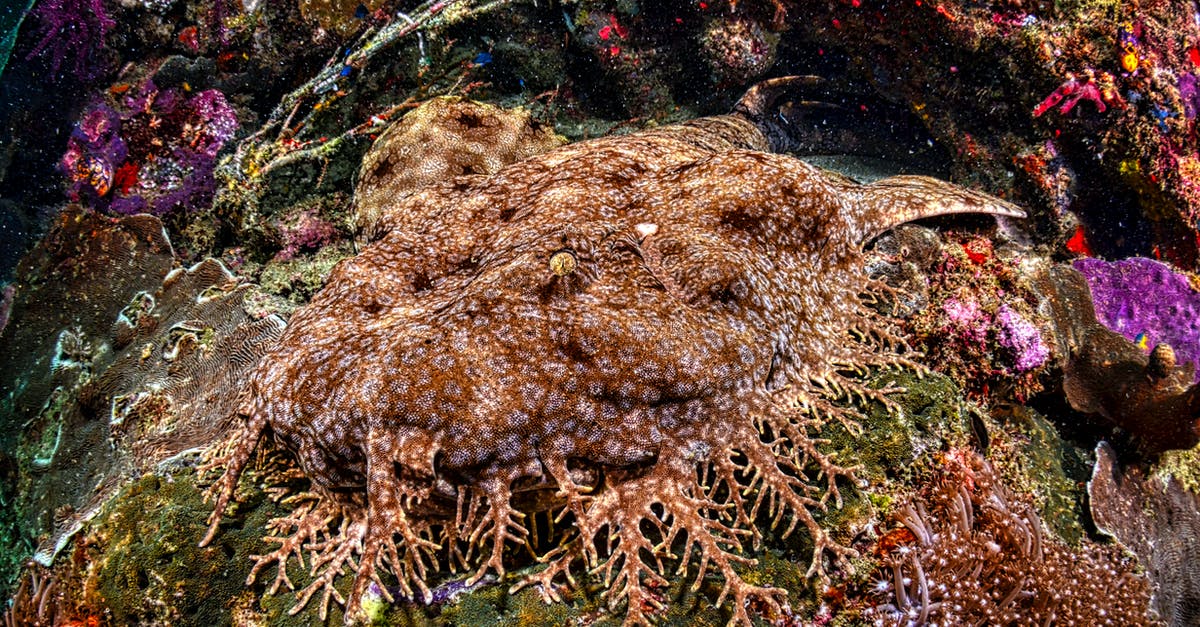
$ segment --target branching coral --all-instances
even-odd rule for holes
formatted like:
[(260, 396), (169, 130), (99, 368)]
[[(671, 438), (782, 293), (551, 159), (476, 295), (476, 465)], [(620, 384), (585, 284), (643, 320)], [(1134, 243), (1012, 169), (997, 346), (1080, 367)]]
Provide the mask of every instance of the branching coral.
[[(1091, 101), (1095, 105), (1097, 112), (1104, 113), (1107, 108), (1106, 102), (1120, 102), (1119, 97), (1114, 90), (1102, 88), (1091, 71), (1087, 71), (1082, 81), (1073, 74), (1068, 73), (1065, 81), (1033, 110), (1033, 114), (1036, 118), (1060, 103), (1059, 113), (1066, 116), (1080, 101), (1085, 100)], [(1106, 75), (1101, 78), (1111, 85), (1112, 77)]]
[[(730, 600), (734, 622), (749, 624), (751, 599), (766, 616), (782, 612), (784, 592), (745, 581), (737, 570), (760, 538), (759, 517), (810, 534), (814, 548), (809, 574), (817, 577), (845, 567), (849, 550), (835, 542), (813, 513), (839, 501), (839, 484), (852, 474), (820, 448), (816, 432), (830, 419), (855, 429), (856, 412), (837, 402), (888, 401), (889, 389), (871, 390), (855, 375), (873, 367), (913, 367), (894, 328), (861, 302), (859, 291), (883, 289), (862, 271), (861, 245), (898, 223), (930, 215), (971, 212), (1021, 216), (1015, 206), (926, 177), (895, 177), (862, 187), (786, 156), (765, 153), (772, 145), (753, 120), (770, 115), (770, 90), (790, 80), (750, 90), (738, 113), (569, 146), (515, 163), (486, 178), (432, 185), (387, 208), (376, 225), (378, 239), (355, 258), (338, 265), (324, 291), (294, 315), (278, 347), (252, 377), (238, 413), (246, 418), (214, 487), (217, 501), (205, 543), (214, 539), (243, 469), (268, 430), (297, 456), (314, 489), (273, 525), (278, 548), (258, 558), (252, 577), (274, 567), (272, 591), (291, 586), (286, 565), (310, 554), (315, 580), (299, 593), (299, 607), (315, 596), (347, 603), (347, 619), (358, 617), (368, 587), (394, 577), (403, 595), (429, 598), (429, 584), (447, 564), (474, 570), (469, 582), (506, 571), (506, 548), (533, 544), (531, 514), (544, 510), (574, 524), (564, 543), (542, 556), (546, 569), (517, 585), (536, 585), (548, 601), (559, 598), (563, 583), (574, 584), (580, 560), (604, 581), (606, 603), (643, 623), (662, 603), (653, 592), (672, 567), (693, 573), (697, 585), (713, 572), (724, 581), (719, 601)], [(348, 596), (334, 585), (343, 569), (357, 567)]]
[(1001, 625), (1028, 624), (1144, 625), (1156, 623), (1149, 613), (1149, 583), (1117, 549), (1087, 542), (1079, 549), (1072, 549), (1046, 531), (1030, 503), (1005, 489), (992, 465), (972, 453), (947, 454), (946, 465), (933, 480), (922, 498), (909, 501), (896, 509), (895, 518), (908, 533), (887, 535), (901, 539), (897, 546), (884, 548), (886, 555), (873, 592), (884, 601), (866, 613), (882, 625), (973, 624)]

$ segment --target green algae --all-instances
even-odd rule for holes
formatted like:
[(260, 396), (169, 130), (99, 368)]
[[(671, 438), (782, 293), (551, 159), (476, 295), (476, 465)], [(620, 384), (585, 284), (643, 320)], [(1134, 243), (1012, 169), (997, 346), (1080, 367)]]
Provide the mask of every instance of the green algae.
[(252, 563), (250, 556), (262, 551), (262, 531), (269, 518), (282, 513), (258, 492), (240, 507), (246, 512), (238, 526), (223, 526), (215, 541), (206, 548), (198, 547), (211, 506), (205, 502), (190, 470), (166, 476), (147, 475), (132, 484), (106, 505), (91, 525), (84, 542), (92, 556), (95, 589), (115, 624), (159, 624), (209, 626), (232, 625), (232, 616), (228, 602), (241, 594)]
[(1169, 478), (1177, 479), (1183, 488), (1195, 494), (1200, 494), (1200, 447), (1196, 447), (1186, 450), (1174, 450), (1165, 452), (1160, 458), (1153, 471), (1165, 481)]
[(354, 255), (352, 245), (347, 242), (323, 248), (311, 255), (306, 255), (284, 261), (272, 261), (265, 266), (260, 277), (260, 285), (264, 292), (285, 298), (290, 302), (297, 305), (305, 303), (323, 286), (334, 266), (341, 260)]
[[(837, 451), (839, 463), (860, 466), (856, 476), (876, 487), (895, 481), (911, 484), (933, 453), (952, 445), (967, 443), (971, 429), (970, 415), (960, 389), (949, 377), (936, 373), (919, 374), (907, 371), (881, 373), (868, 382), (871, 387), (895, 386), (904, 390), (889, 396), (901, 409), (895, 412), (876, 402), (865, 410), (865, 417), (858, 421), (863, 433), (853, 434), (839, 424), (826, 429), (824, 436), (830, 438), (832, 450)], [(875, 495), (871, 499), (886, 502), (887, 497)]]
[(1082, 451), (1063, 440), (1049, 421), (1034, 409), (1014, 405), (994, 408), (991, 415), (998, 425), (994, 430), (1005, 434), (1003, 445), (995, 447), (990, 458), (1011, 486), (1021, 492), (1031, 494), (1041, 517), (1048, 527), (1071, 546), (1078, 547), (1084, 537), (1085, 503), (1085, 485), (1090, 473)]

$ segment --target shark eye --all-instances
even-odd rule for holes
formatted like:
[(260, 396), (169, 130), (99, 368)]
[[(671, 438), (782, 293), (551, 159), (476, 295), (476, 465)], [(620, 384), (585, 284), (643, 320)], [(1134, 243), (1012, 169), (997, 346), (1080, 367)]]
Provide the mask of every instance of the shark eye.
[(578, 266), (578, 262), (575, 253), (570, 250), (559, 250), (551, 255), (549, 262), (549, 267), (554, 274), (561, 277), (568, 275), (575, 271)]

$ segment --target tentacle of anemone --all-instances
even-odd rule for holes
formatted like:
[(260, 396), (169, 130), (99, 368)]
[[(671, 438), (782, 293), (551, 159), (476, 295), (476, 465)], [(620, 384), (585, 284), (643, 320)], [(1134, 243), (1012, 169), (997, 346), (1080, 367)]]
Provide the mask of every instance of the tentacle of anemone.
[(237, 487), (238, 480), (262, 436), (267, 424), (266, 416), (259, 410), (250, 413), (233, 449), (225, 459), (216, 460), (212, 466), (225, 466), (225, 471), (215, 484), (211, 487), (209, 493), (216, 495), (216, 502), (213, 510), (208, 519), (208, 528), (206, 534), (199, 544), (200, 547), (205, 547), (211, 542), (215, 535), (223, 513), (233, 497)]
[(901, 175), (886, 178), (864, 186), (847, 185), (845, 192), (858, 200), (851, 205), (854, 213), (850, 221), (855, 227), (857, 235), (854, 239), (861, 246), (883, 233), (901, 224), (920, 219), (942, 215), (971, 213), (1023, 218), (1026, 214), (1016, 206), (992, 196), (957, 186), (948, 182), (924, 176)]

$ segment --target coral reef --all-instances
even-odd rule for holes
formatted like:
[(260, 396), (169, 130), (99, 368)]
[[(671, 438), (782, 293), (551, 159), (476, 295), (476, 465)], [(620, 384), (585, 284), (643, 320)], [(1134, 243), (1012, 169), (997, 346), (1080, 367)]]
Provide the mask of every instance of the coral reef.
[(872, 271), (882, 275), (907, 295), (908, 301), (902, 301), (900, 315), (905, 318), (905, 327), (936, 369), (951, 375), (971, 396), (988, 397), (993, 389), (1012, 390), (1018, 398), (1027, 398), (1042, 389), (1038, 378), (1051, 360), (1051, 347), (1039, 327), (1043, 317), (1035, 310), (1036, 298), (1021, 279), (1022, 256), (1011, 251), (996, 251), (991, 240), (979, 235), (950, 233), (942, 234), (915, 226), (906, 226), (881, 238), (873, 253)]
[(1063, 371), (1063, 389), (1072, 407), (1079, 411), (1101, 415), (1132, 436), (1143, 453), (1153, 455), (1172, 449), (1188, 449), (1200, 442), (1200, 384), (1194, 382), (1194, 366), (1180, 365), (1170, 345), (1159, 344), (1150, 354), (1121, 335), (1100, 324), (1096, 319), (1086, 281), (1078, 271), (1068, 267), (1042, 267), (1035, 270), (1033, 280), (1046, 308), (1051, 314), (1057, 346), (1056, 360)]
[(1143, 343), (1149, 348), (1163, 343), (1170, 346), (1180, 366), (1193, 366), (1200, 381), (1200, 371), (1197, 367), (1200, 356), (1200, 292), (1195, 287), (1195, 279), (1174, 270), (1168, 265), (1152, 259), (1133, 258), (1110, 262), (1093, 258), (1075, 260), (1073, 266), (1087, 279), (1097, 319), (1103, 324), (1132, 342)]
[[(1110, 438), (1122, 464), (1099, 452), (1094, 517), (1138, 554), (1159, 588), (1163, 618), (1190, 621), (1191, 574), (1177, 564), (1199, 473), (1188, 446), (1200, 439), (1193, 282), (1200, 250), (1200, 59), (1193, 2), (1095, 0), (968, 2), (721, 0), (694, 2), (472, 0), (395, 2), (331, 0), (15, 0), (0, 20), (0, 506), (0, 584), (17, 593), (9, 620), (89, 624), (315, 624), (326, 605), (263, 592), (287, 586), (361, 607), (374, 623), (583, 623), (654, 617), (668, 624), (723, 623), (740, 612), (783, 623), (855, 622), (865, 606), (934, 613), (909, 581), (906, 600), (871, 593), (863, 578), (897, 553), (868, 551), (877, 534), (919, 551), (914, 527), (883, 528), (878, 517), (912, 502), (925, 528), (939, 531), (946, 494), (909, 498), (915, 485), (967, 445), (980, 448), (1011, 490), (1002, 524), (1033, 526), (1032, 502), (1050, 530), (1091, 556), (1084, 488), (1097, 438)], [(736, 139), (763, 148), (754, 131), (709, 142), (713, 121), (561, 149), (560, 142), (626, 133), (728, 110), (746, 81), (799, 70), (819, 74), (777, 109), (746, 108), (775, 151), (792, 151), (870, 184), (856, 156), (884, 157), (871, 170), (942, 177), (1020, 204), (1032, 220), (955, 218), (895, 229), (860, 253), (867, 236), (836, 235), (866, 200), (896, 193), (887, 183), (861, 188), (759, 152), (725, 151)], [(242, 409), (284, 433), (260, 442), (211, 545), (195, 547), (208, 513), (187, 467)], [(296, 331), (269, 363), (252, 364), (294, 310)], [(837, 199), (794, 208), (793, 180), (810, 182)], [(1045, 262), (1079, 255), (1142, 261), (1078, 261), (1089, 282)], [(976, 520), (992, 515), (991, 489), (974, 488), (966, 502)], [(274, 445), (300, 453), (299, 464), (271, 478)], [(907, 360), (947, 374), (880, 368), (871, 364)], [(291, 411), (288, 383), (300, 387), (313, 409)], [(23, 589), (13, 574), (32, 554), (54, 567), (27, 566)], [(1031, 553), (996, 539), (1018, 566)], [(65, 196), (115, 219), (62, 207)], [(13, 278), (17, 258), (50, 232)], [(408, 517), (381, 530), (380, 510)], [(367, 472), (399, 458), (381, 481)], [(814, 561), (831, 579), (804, 576)], [(334, 375), (287, 375), (320, 367)]]
[(376, 220), (388, 205), (399, 202), (423, 187), (452, 178), (463, 177), (463, 183), (494, 174), (504, 166), (562, 145), (566, 140), (555, 134), (552, 128), (538, 124), (525, 109), (506, 110), (495, 106), (453, 97), (445, 97), (427, 101), (387, 128), (364, 155), (355, 192), (355, 225), (369, 239)]
[(1160, 617), (1170, 625), (1191, 625), (1200, 621), (1200, 571), (1197, 567), (1197, 548), (1200, 537), (1200, 497), (1173, 477), (1150, 476), (1142, 466), (1121, 464), (1111, 446), (1102, 442), (1096, 449), (1096, 462), (1088, 488), (1092, 515), (1099, 530), (1113, 537), (1137, 556), (1153, 585), (1153, 604)]
[(703, 30), (700, 42), (701, 48), (718, 84), (743, 84), (761, 76), (775, 63), (779, 38), (778, 34), (770, 32), (760, 23), (754, 19), (721, 17), (710, 19)]
[(0, 534), (6, 540), (22, 547), (8, 546), (1, 553), (17, 556), (26, 551), (25, 545), (47, 537), (57, 525), (53, 516), (64, 505), (81, 506), (90, 496), (96, 479), (75, 464), (87, 460), (103, 465), (110, 450), (95, 421), (83, 418), (73, 400), (94, 373), (104, 368), (111, 357), (103, 347), (113, 322), (135, 293), (153, 290), (170, 269), (173, 254), (159, 221), (149, 216), (135, 216), (114, 220), (71, 207), (63, 211), (43, 241), (20, 262), (13, 287), (10, 323), (0, 333), (0, 349), (6, 357), (0, 361), (0, 459), (6, 460), (5, 487), (11, 481), (16, 494), (7, 491), (5, 521), (17, 525), (11, 533)]
[(1005, 487), (990, 464), (971, 451), (951, 450), (945, 454), (945, 468), (930, 480), (921, 497), (895, 507), (893, 517), (902, 525), (886, 533), (876, 546), (885, 566), (876, 573), (873, 591), (879, 604), (862, 613), (884, 625), (964, 624), (1022, 624), (1157, 625), (1150, 612), (1150, 585), (1117, 550), (1088, 542), (1074, 550), (1047, 533), (1031, 507)]
[(238, 127), (236, 115), (219, 90), (205, 90), (187, 97), (177, 89), (160, 90), (148, 79), (115, 108), (101, 102), (85, 110), (71, 135), (59, 166), (67, 177), (69, 197), (97, 209), (119, 215), (148, 213), (160, 216), (177, 211), (192, 212), (209, 206), (215, 192), (214, 171), (217, 153)]
[[(307, 552), (319, 563), (317, 578), (299, 593), (298, 607), (315, 595), (346, 602), (348, 618), (358, 618), (367, 589), (391, 573), (404, 596), (430, 598), (428, 584), (445, 562), (477, 568), (470, 581), (505, 572), (505, 547), (531, 543), (531, 514), (543, 509), (574, 520), (575, 536), (543, 556), (547, 568), (517, 586), (536, 584), (547, 599), (559, 599), (580, 558), (602, 576), (607, 604), (636, 622), (663, 605), (653, 590), (666, 584), (663, 554), (677, 554), (683, 571), (697, 558), (695, 586), (712, 570), (724, 580), (718, 603), (730, 599), (735, 622), (748, 623), (751, 598), (767, 616), (783, 611), (781, 590), (748, 582), (737, 572), (746, 543), (759, 541), (758, 514), (807, 530), (813, 543), (810, 576), (845, 567), (848, 550), (832, 540), (811, 512), (839, 499), (838, 482), (851, 474), (820, 449), (812, 431), (831, 418), (852, 426), (858, 414), (834, 401), (887, 400), (888, 389), (873, 391), (852, 376), (866, 367), (912, 366), (894, 329), (860, 302), (859, 289), (879, 288), (864, 275), (860, 247), (886, 229), (923, 216), (973, 212), (1020, 217), (1021, 211), (999, 200), (926, 177), (893, 177), (863, 187), (788, 157), (766, 153), (773, 144), (754, 121), (772, 117), (771, 102), (796, 80), (783, 78), (751, 89), (733, 114), (569, 146), (510, 165), (488, 178), (440, 182), (387, 207), (376, 224), (377, 240), (354, 259), (338, 265), (324, 290), (293, 316), (281, 342), (252, 377), (239, 409), (246, 422), (226, 457), (206, 544), (215, 538), (242, 471), (267, 430), (296, 454), (314, 490), (274, 526), (280, 547), (258, 558), (252, 575), (276, 567), (272, 591), (288, 585), (287, 564)], [(335, 589), (336, 577), (353, 562), (359, 566), (348, 594)]]

